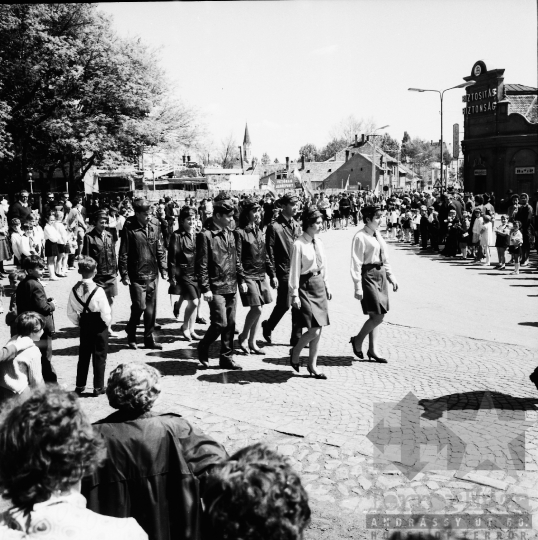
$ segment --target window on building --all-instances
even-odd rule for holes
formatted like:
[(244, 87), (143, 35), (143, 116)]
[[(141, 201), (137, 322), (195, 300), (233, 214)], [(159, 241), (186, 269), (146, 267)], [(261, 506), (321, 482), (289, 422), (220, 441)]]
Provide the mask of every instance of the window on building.
[(307, 170), (306, 173), (310, 173), (310, 170)]

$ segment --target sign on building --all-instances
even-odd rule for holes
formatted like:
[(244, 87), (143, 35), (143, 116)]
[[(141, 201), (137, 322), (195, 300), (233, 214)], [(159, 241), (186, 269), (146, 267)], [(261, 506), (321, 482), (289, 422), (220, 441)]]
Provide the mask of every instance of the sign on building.
[(459, 145), (460, 147), (459, 138), (459, 124), (454, 124), (453, 127), (453, 157), (457, 159), (459, 156)]
[(535, 172), (535, 167), (516, 167), (515, 172), (515, 174), (534, 174)]
[(486, 176), (487, 174), (487, 170), (485, 169), (475, 169), (474, 171), (474, 175), (477, 176)]

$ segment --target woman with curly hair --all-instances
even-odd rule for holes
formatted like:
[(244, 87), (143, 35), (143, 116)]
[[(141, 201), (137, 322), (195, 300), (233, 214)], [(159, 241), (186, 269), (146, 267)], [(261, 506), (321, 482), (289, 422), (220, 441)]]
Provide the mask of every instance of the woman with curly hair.
[(153, 367), (141, 362), (132, 362), (120, 365), (110, 374), (106, 392), (111, 406), (118, 411), (93, 425), (104, 441), (108, 456), (103, 465), (83, 481), (82, 492), (88, 501), (88, 508), (102, 514), (117, 517), (134, 517), (146, 532), (151, 540), (167, 540), (171, 539), (198, 540), (200, 531), (199, 520), (201, 511), (200, 498), (202, 494), (206, 475), (216, 464), (227, 458), (227, 453), (222, 446), (178, 415), (174, 414), (155, 414), (151, 410), (161, 391), (160, 382), (160, 373)]
[(213, 540), (260, 540), (299, 540), (303, 538), (303, 532), (309, 523), (311, 512), (309, 507), (307, 494), (298, 475), (281, 455), (261, 443), (257, 443), (239, 451), (223, 464), (215, 469), (209, 478), (203, 499), (207, 514), (204, 520), (204, 537)]
[(85, 508), (86, 502), (80, 493), (80, 483), (83, 476), (94, 471), (103, 458), (103, 445), (96, 435), (81, 409), (77, 396), (54, 386), (35, 389), (25, 401), (12, 400), (4, 411), (0, 423), (0, 487), (3, 491), (3, 497), (10, 500), (14, 505), (0, 515), (0, 538), (38, 538), (45, 537), (57, 540), (146, 540), (147, 536), (133, 519), (117, 519), (98, 515)]
[(315, 205), (304, 210), (302, 217), (302, 224), (303, 234), (294, 242), (290, 262), (289, 288), (292, 308), (296, 311), (298, 324), (303, 328), (307, 328), (297, 343), (290, 351), (290, 364), (298, 373), (300, 365), (300, 353), (305, 346), (309, 344), (309, 358), (307, 368), (308, 372), (317, 379), (327, 379), (326, 375), (317, 371), (317, 364), (318, 348), (323, 326), (329, 326), (328, 305), (327, 301), (332, 299), (327, 276), (327, 263), (321, 241), (317, 237), (323, 226), (323, 218), (321, 213)]

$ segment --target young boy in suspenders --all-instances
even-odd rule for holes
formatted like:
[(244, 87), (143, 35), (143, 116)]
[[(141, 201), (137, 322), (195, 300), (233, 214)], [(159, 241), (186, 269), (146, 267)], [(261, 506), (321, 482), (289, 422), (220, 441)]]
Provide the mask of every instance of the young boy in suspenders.
[(105, 383), (104, 378), (108, 346), (109, 328), (112, 319), (110, 306), (105, 293), (103, 289), (94, 283), (93, 278), (96, 274), (97, 262), (90, 257), (82, 257), (78, 264), (78, 271), (83, 279), (75, 285), (70, 294), (67, 309), (67, 315), (74, 324), (80, 327), (80, 341), (75, 392), (80, 395), (85, 390), (90, 361), (93, 356), (94, 388), (94, 397), (105, 393)]

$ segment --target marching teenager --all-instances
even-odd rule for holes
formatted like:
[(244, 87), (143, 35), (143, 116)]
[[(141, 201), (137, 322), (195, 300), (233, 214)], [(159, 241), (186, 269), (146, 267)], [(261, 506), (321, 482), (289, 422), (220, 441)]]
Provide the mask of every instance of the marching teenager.
[(136, 329), (142, 315), (144, 315), (144, 344), (146, 348), (162, 350), (162, 345), (156, 342), (154, 336), (156, 321), (157, 297), (159, 271), (163, 279), (167, 279), (165, 264), (166, 255), (162, 243), (162, 238), (159, 222), (150, 215), (151, 203), (145, 199), (139, 198), (133, 201), (134, 215), (126, 219), (122, 231), (119, 258), (119, 271), (122, 283), (129, 288), (131, 299), (131, 315), (126, 327), (128, 346), (132, 349), (137, 349), (136, 334)]
[(387, 245), (378, 230), (381, 222), (382, 212), (380, 206), (366, 206), (362, 211), (364, 224), (364, 228), (357, 232), (352, 240), (351, 263), (351, 274), (355, 288), (355, 298), (361, 301), (363, 313), (369, 316), (359, 333), (350, 339), (354, 354), (360, 359), (365, 359), (361, 347), (367, 335), (369, 339), (369, 347), (367, 353), (369, 359), (381, 363), (386, 363), (387, 360), (377, 355), (377, 341), (379, 326), (383, 321), (385, 315), (389, 310), (389, 302), (387, 281), (392, 284), (394, 293), (398, 290), (398, 284), (392, 273), (388, 258)]
[(305, 346), (309, 344), (308, 372), (317, 379), (328, 379), (325, 374), (317, 371), (318, 348), (323, 326), (329, 326), (328, 307), (328, 302), (332, 297), (327, 278), (327, 263), (322, 244), (318, 236), (323, 226), (323, 218), (321, 212), (315, 207), (305, 208), (302, 217), (303, 234), (294, 242), (292, 251), (290, 268), (289, 285), (292, 307), (297, 313), (298, 324), (308, 329), (301, 336), (298, 342), (290, 351), (290, 364), (298, 373), (300, 366), (300, 353)]
[[(117, 280), (117, 275), (118, 269), (114, 237), (107, 229), (109, 218), (108, 213), (104, 210), (100, 210), (93, 216), (94, 222), (94, 228), (84, 236), (82, 254), (95, 260), (97, 265), (96, 274), (93, 280), (96, 284), (103, 288), (112, 312), (113, 313), (114, 298), (118, 295)], [(111, 326), (109, 323), (109, 337), (118, 337), (118, 334), (111, 330)]]
[(187, 301), (184, 317), (184, 321), (181, 330), (184, 338), (188, 341), (201, 339), (193, 330), (200, 298), (200, 291), (195, 273), (196, 241), (194, 226), (196, 219), (196, 210), (189, 206), (184, 206), (181, 210), (179, 216), (179, 228), (171, 234), (168, 249), (169, 295), (181, 295), (181, 301)]
[[(263, 305), (271, 303), (272, 299), (266, 277), (267, 273), (274, 284), (274, 271), (267, 253), (263, 234), (260, 229), (261, 217), (261, 208), (257, 201), (251, 198), (243, 200), (239, 221), (239, 226), (234, 231), (235, 240), (237, 251), (237, 257), (241, 264), (238, 268), (238, 277), (239, 289), (242, 305), (250, 308), (245, 320), (243, 330), (238, 336), (239, 349), (246, 354), (264, 354), (265, 350), (258, 348), (256, 341)], [(246, 343), (248, 339), (248, 349)]]
[(234, 236), (230, 228), (232, 223), (235, 206), (230, 197), (221, 192), (215, 199), (212, 219), (208, 220), (206, 228), (198, 234), (196, 245), (196, 272), (204, 299), (208, 302), (210, 310), (210, 325), (205, 335), (198, 345), (198, 358), (204, 369), (208, 367), (208, 354), (209, 346), (221, 336), (221, 347), (219, 361), (219, 366), (224, 369), (243, 370), (233, 359), (233, 342), (235, 326), (237, 279), (237, 266), (241, 264), (237, 259), (237, 255)]
[[(288, 283), (290, 270), (290, 259), (293, 243), (301, 235), (300, 227), (295, 218), (299, 201), (298, 197), (293, 194), (284, 194), (280, 200), (281, 206), (281, 212), (277, 219), (267, 227), (266, 236), (266, 249), (271, 265), (275, 272), (275, 277), (271, 279), (271, 286), (277, 287), (277, 296), (275, 305), (271, 314), (267, 320), (262, 322), (262, 334), (267, 343), (272, 344), (271, 334), (290, 307), (290, 300)], [(301, 328), (297, 320), (297, 312), (292, 309), (292, 328), (290, 340), (290, 345), (294, 347), (301, 335)]]

